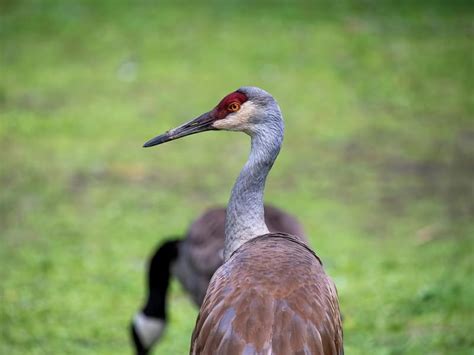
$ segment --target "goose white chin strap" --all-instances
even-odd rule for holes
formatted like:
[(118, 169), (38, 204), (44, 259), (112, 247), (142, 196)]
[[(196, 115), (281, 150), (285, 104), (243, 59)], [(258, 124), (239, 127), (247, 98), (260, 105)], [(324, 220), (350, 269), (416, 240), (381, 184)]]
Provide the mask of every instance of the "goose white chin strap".
[(142, 345), (148, 348), (160, 338), (163, 332), (165, 325), (165, 323), (163, 319), (149, 317), (141, 312), (135, 314), (133, 322), (137, 335), (141, 341)]

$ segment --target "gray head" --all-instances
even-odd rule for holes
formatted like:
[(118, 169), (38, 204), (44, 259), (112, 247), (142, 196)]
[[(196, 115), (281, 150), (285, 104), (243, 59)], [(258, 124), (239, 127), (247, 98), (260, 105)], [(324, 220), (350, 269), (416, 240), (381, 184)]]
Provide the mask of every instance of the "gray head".
[(188, 122), (150, 140), (144, 144), (144, 147), (149, 147), (160, 144), (189, 135), (205, 131), (212, 130), (242, 131), (252, 136), (260, 133), (265, 134), (270, 132), (282, 136), (283, 132), (283, 123), (281, 113), (277, 103), (273, 97), (267, 92), (262, 89), (255, 87), (241, 87), (240, 89), (227, 95), (219, 102), (215, 108)]

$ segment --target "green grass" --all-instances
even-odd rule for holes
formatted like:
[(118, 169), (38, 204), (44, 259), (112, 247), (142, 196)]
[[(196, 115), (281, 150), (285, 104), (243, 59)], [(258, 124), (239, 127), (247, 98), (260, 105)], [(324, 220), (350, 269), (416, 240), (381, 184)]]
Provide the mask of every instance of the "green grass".
[[(208, 133), (150, 150), (140, 149), (145, 140), (212, 107), (223, 95), (243, 85), (262, 86), (277, 97), (286, 119), (285, 145), (267, 183), (266, 200), (298, 215), (338, 287), (344, 319), (346, 354), (474, 354), (474, 284), (473, 279), (474, 222), (474, 119), (472, 26), (473, 6), (468, 2), (421, 1), (287, 2), (257, 5), (250, 1), (214, 1), (201, 6), (147, 1), (4, 1), (0, 2), (1, 59), (0, 64), (0, 288), (0, 354), (130, 354), (127, 325), (143, 298), (145, 260), (157, 243), (169, 236), (183, 233), (189, 223), (209, 206), (226, 203), (232, 183), (247, 155), (249, 139), (233, 133)], [(173, 284), (170, 303), (170, 326), (156, 354), (185, 354), (197, 313), (177, 283)]]

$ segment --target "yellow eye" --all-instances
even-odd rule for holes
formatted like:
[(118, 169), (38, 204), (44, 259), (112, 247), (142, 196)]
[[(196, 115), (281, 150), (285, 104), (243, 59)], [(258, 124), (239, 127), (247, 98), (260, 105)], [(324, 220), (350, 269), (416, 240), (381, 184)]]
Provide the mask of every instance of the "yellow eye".
[(233, 102), (229, 104), (227, 108), (229, 112), (235, 112), (239, 110), (240, 108), (240, 104), (237, 102)]

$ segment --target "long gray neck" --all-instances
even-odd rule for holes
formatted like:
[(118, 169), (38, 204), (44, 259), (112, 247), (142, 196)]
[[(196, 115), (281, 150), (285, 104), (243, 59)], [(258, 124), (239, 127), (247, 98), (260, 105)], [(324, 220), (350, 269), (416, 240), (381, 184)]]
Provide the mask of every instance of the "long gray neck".
[(264, 219), (264, 207), (263, 198), (266, 178), (279, 152), (283, 138), (283, 124), (280, 120), (276, 126), (261, 129), (259, 132), (251, 133), (251, 151), (248, 160), (242, 170), (234, 185), (228, 205), (227, 210), (225, 229), (225, 237), (224, 260), (227, 261), (231, 254), (240, 246), (247, 241), (269, 232)]

